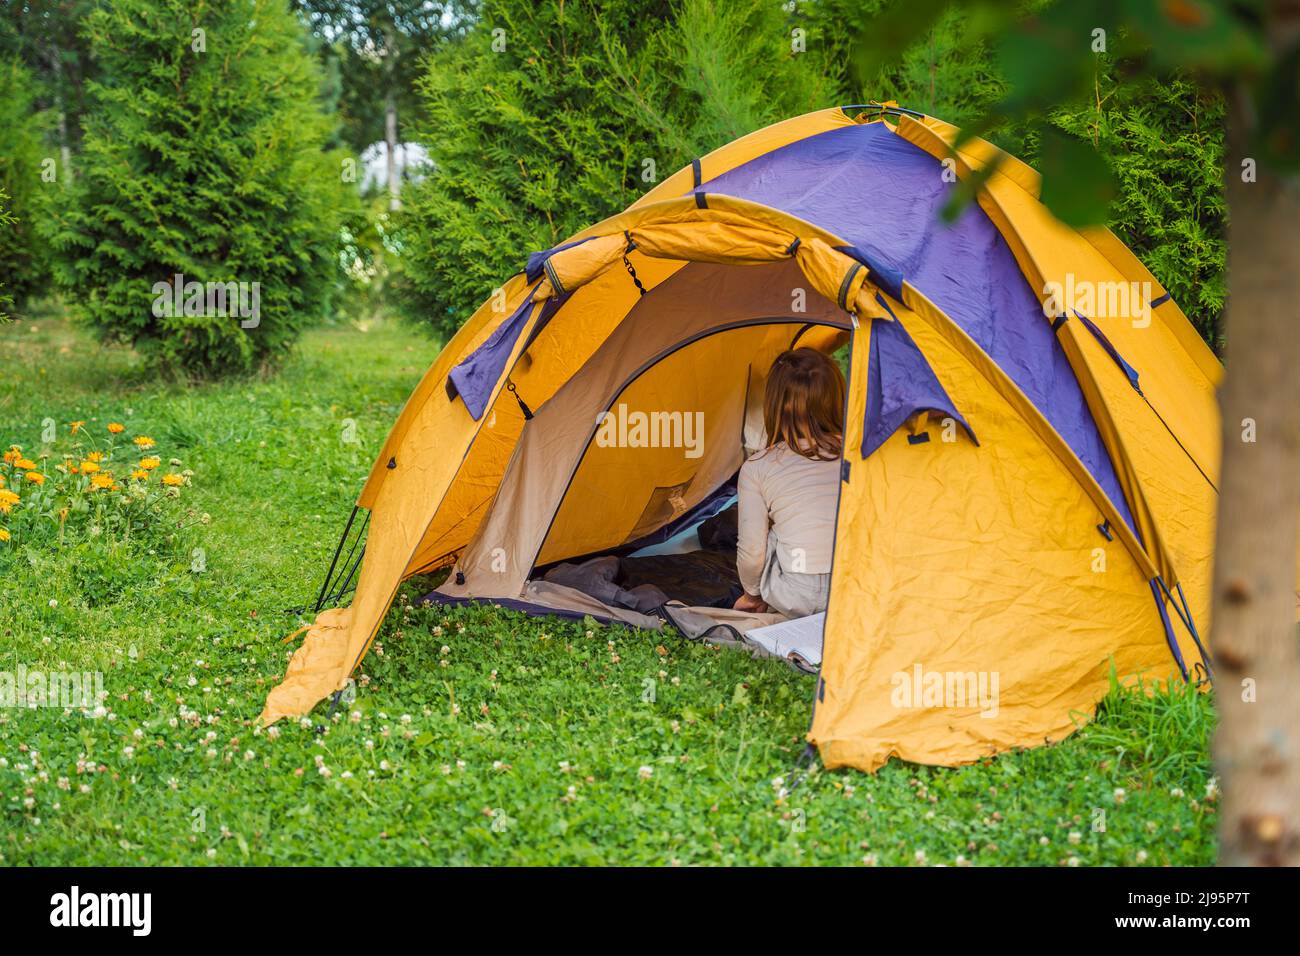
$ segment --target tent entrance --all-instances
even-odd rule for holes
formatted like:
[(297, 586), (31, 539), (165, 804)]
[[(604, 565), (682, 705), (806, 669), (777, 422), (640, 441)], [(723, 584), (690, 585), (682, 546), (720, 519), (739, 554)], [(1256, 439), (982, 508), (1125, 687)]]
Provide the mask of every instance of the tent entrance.
[(672, 345), (631, 371), (606, 402), (589, 407), (590, 432), (557, 502), (529, 578), (529, 586), (544, 582), (577, 590), (613, 606), (651, 614), (670, 600), (694, 607), (729, 608), (741, 592), (735, 564), (735, 479), (744, 458), (764, 445), (762, 403), (767, 373), (775, 356), (794, 345), (832, 352), (847, 339), (847, 323), (809, 322), (804, 316), (759, 317), (705, 330)]
[[(586, 333), (587, 323), (608, 321), (581, 297), (591, 286), (581, 287), (551, 321), (511, 376), (534, 413), (520, 428), (507, 464), (474, 535), (438, 594), (456, 598), (517, 600), (600, 615), (612, 608), (571, 588), (546, 591), (545, 573), (558, 565), (609, 556), (620, 559), (706, 515), (703, 510), (735, 476), (748, 453), (763, 446), (762, 399), (769, 367), (778, 354), (796, 344), (831, 353), (849, 338), (851, 318), (840, 306), (812, 290), (796, 262), (787, 260), (757, 265), (690, 262), (655, 284), (587, 355), (557, 347)], [(549, 395), (537, 386), (556, 362), (573, 369)], [(626, 618), (639, 627), (659, 627), (658, 617)], [(734, 574), (734, 554), (712, 567)], [(490, 417), (484, 433), (495, 438)], [(508, 394), (497, 404), (514, 402)]]
[(811, 323), (799, 316), (767, 316), (705, 330), (669, 347), (631, 372), (606, 402), (588, 407), (589, 435), (558, 501), (534, 564), (541, 569), (564, 561), (653, 544), (665, 529), (677, 528), (735, 477), (746, 457), (764, 445), (762, 404), (767, 372), (776, 356), (794, 345), (832, 352), (847, 339), (847, 324)]

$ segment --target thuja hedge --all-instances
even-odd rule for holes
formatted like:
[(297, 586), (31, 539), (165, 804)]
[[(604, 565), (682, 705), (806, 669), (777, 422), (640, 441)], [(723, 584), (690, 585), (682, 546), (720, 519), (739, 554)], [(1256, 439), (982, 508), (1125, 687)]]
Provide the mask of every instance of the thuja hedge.
[(344, 157), (323, 151), (330, 122), (319, 106), (320, 74), (306, 47), (303, 29), (282, 0), (214, 0), (197, 6), (182, 0), (122, 0), (94, 10), (84, 28), (105, 78), (93, 86), (83, 150), (45, 230), (54, 251), (55, 280), (80, 317), (104, 340), (131, 343), (162, 369), (202, 377), (250, 371), (274, 362), (288, 350), (304, 327), (325, 312), (335, 285), (339, 218), (349, 195)]

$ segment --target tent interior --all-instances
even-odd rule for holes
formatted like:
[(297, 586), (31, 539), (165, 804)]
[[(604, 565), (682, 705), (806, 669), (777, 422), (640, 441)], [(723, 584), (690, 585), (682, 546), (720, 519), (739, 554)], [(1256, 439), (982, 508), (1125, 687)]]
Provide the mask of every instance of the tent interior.
[[(797, 346), (833, 355), (850, 341), (851, 315), (813, 290), (793, 259), (757, 265), (682, 262), (653, 286), (654, 295), (637, 295), (626, 315), (589, 356), (557, 349), (587, 317), (578, 296), (599, 296), (610, 279), (636, 289), (625, 269), (613, 269), (576, 292), (529, 345), (510, 376), (515, 391), (503, 391), (487, 421), (494, 425), (522, 401), (530, 413), (481, 525), (451, 577), (430, 596), (430, 600), (503, 599), (517, 608), (543, 613), (587, 614), (656, 629), (663, 600), (728, 609), (740, 592), (735, 576), (734, 535), (706, 557), (697, 528), (734, 502), (736, 474), (748, 455), (764, 447), (763, 398), (768, 369), (779, 353)], [(621, 565), (604, 565), (616, 589), (574, 586), (584, 575), (573, 570), (602, 555), (622, 558)], [(735, 638), (747, 628), (781, 621), (779, 614), (709, 613)], [(570, 366), (554, 394), (538, 396), (532, 386), (542, 362), (558, 360)], [(638, 583), (649, 584), (654, 598), (624, 599)], [(638, 278), (664, 261), (638, 257)]]

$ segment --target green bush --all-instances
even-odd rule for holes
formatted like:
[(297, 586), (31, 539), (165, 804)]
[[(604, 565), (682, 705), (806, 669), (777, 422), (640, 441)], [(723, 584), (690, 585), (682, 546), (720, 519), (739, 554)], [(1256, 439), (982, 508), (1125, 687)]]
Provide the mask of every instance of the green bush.
[[(8, 211), (9, 198), (0, 187), (0, 236), (7, 236), (12, 229), (15, 222), (14, 218)], [(0, 280), (0, 323), (10, 320), (6, 310), (13, 307), (13, 297), (7, 292), (4, 282)]]
[(689, 161), (745, 133), (782, 118), (830, 104), (818, 61), (792, 51), (790, 27), (779, 5), (768, 0), (721, 3), (714, 0), (620, 0), (610, 3), (515, 0), (490, 0), (482, 5), (478, 22), (464, 40), (448, 43), (430, 58), (420, 87), (427, 116), (416, 137), (429, 148), (432, 169), (407, 194), (401, 239), (404, 279), (413, 311), (444, 334), (453, 331), (505, 277), (521, 268), (529, 252), (552, 247), (580, 228), (615, 213)]
[(1222, 318), (1226, 294), (1226, 204), (1224, 195), (1225, 105), (1221, 96), (1209, 94), (1185, 77), (1159, 83), (1146, 77), (1119, 77), (1113, 68), (1099, 74), (1096, 102), (1055, 112), (1051, 121), (1060, 128), (1092, 141), (1110, 162), (1118, 184), (1118, 194), (1110, 210), (1110, 226), (1156, 276), (1211, 346), (1218, 349), (1223, 345)]
[[(219, 0), (197, 7), (182, 0), (124, 0), (95, 10), (84, 29), (105, 78), (91, 87), (94, 101), (75, 178), (48, 230), (56, 253), (55, 280), (101, 339), (133, 344), (162, 369), (204, 377), (249, 371), (283, 357), (304, 327), (325, 313), (338, 278), (338, 224), (346, 197), (339, 158), (322, 151), (330, 126), (316, 99), (321, 86), (318, 68), (306, 48), (302, 28), (281, 0)], [(168, 286), (183, 275), (180, 311)]]
[(46, 292), (49, 280), (49, 267), (44, 244), (37, 239), (35, 229), (43, 214), (46, 200), (45, 189), (54, 185), (42, 179), (44, 116), (34, 111), (34, 79), (19, 61), (0, 59), (0, 130), (4, 130), (5, 143), (0, 153), (0, 193), (8, 196), (7, 220), (0, 222), (0, 280), (12, 307), (21, 309), (30, 297)]
[[(1114, 170), (1119, 192), (1109, 211), (1109, 225), (1163, 284), (1212, 348), (1222, 345), (1221, 323), (1225, 295), (1224, 102), (1184, 79), (1163, 82), (1127, 75), (1122, 64), (1104, 56), (1098, 58), (1094, 98), (1053, 111), (1047, 123), (1093, 143)], [(941, 17), (925, 40), (907, 49), (898, 64), (863, 84), (852, 73), (855, 32), (844, 27), (901, 7), (899, 0), (870, 0), (865, 4), (848, 0), (822, 0), (807, 7), (811, 48), (824, 55), (844, 102), (890, 99), (962, 127), (996, 113), (996, 106), (1008, 92), (978, 13), (952, 9)], [(1005, 124), (987, 135), (992, 142), (1033, 165), (1038, 161), (1038, 139), (1024, 124)]]

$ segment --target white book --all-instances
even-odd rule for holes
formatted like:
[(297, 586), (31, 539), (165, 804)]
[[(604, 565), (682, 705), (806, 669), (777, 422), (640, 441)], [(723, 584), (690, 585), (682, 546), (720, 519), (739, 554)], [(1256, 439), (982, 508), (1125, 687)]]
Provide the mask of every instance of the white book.
[(825, 612), (748, 630), (745, 634), (746, 639), (760, 645), (771, 654), (780, 657), (798, 657), (814, 666), (819, 666), (821, 662), (825, 616)]

